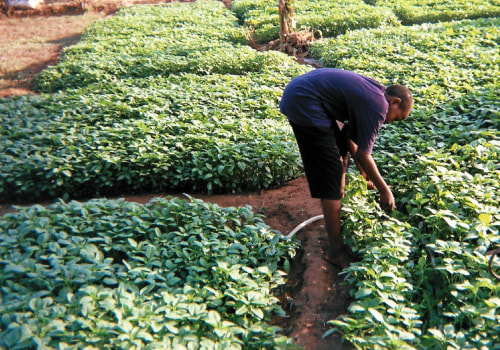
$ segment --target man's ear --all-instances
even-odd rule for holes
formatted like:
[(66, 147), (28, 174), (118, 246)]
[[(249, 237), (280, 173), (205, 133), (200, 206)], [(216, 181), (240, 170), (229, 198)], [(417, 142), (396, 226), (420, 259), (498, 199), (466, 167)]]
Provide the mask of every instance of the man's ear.
[(399, 105), (401, 103), (401, 99), (398, 97), (390, 96), (389, 99), (389, 103), (392, 105), (397, 104), (395, 105)]

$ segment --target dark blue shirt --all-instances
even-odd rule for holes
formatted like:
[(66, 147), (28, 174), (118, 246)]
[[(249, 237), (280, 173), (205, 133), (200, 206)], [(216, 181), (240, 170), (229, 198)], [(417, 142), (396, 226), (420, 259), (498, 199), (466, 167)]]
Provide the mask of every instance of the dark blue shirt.
[(318, 126), (331, 127), (334, 121), (348, 122), (352, 139), (364, 152), (371, 153), (376, 137), (381, 126), (385, 121), (388, 109), (388, 103), (384, 95), (385, 87), (374, 80), (354, 72), (330, 68), (320, 68), (294, 78), (285, 88), (280, 105), (280, 110), (288, 119), (296, 124), (304, 126)]

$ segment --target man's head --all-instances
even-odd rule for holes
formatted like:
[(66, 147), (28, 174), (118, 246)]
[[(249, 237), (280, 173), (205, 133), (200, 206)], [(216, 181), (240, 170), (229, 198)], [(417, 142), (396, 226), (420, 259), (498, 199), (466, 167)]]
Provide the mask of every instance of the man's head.
[(385, 91), (385, 96), (389, 104), (388, 110), (386, 118), (386, 123), (390, 123), (394, 121), (400, 121), (405, 120), (408, 116), (412, 108), (413, 102), (413, 97), (410, 91), (403, 85), (396, 84), (387, 87)]

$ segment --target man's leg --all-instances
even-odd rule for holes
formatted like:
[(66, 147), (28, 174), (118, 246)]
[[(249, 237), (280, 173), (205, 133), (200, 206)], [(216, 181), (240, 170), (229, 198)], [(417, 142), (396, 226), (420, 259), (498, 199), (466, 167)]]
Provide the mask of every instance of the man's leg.
[(340, 216), (341, 212), (341, 200), (336, 200), (322, 199), (321, 201), (329, 243), (329, 247), (326, 254), (327, 261), (341, 268), (348, 267), (353, 258), (344, 250), (342, 237)]

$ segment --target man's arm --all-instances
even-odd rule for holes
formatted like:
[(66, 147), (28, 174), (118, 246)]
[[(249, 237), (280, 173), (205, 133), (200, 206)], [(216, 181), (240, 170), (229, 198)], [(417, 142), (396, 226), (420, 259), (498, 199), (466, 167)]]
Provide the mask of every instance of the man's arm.
[[(367, 182), (367, 188), (370, 189), (370, 190), (375, 188), (374, 184), (373, 183), (368, 176), (364, 170), (354, 156), (353, 155), (353, 159), (355, 163), (358, 170), (362, 176)], [(357, 152), (357, 144), (356, 147), (356, 151), (352, 154), (356, 154), (354, 153)], [(350, 153), (352, 152), (351, 150)]]
[(365, 178), (371, 180), (380, 193), (380, 204), (383, 210), (388, 211), (395, 209), (395, 200), (390, 189), (380, 174), (376, 164), (371, 155), (360, 149), (357, 146), (350, 138), (348, 142), (350, 152), (357, 165), (360, 172)]

